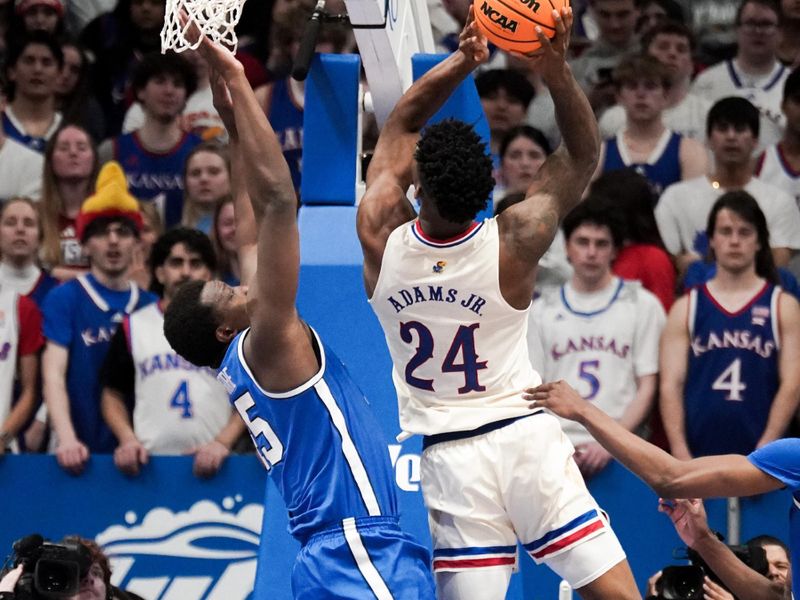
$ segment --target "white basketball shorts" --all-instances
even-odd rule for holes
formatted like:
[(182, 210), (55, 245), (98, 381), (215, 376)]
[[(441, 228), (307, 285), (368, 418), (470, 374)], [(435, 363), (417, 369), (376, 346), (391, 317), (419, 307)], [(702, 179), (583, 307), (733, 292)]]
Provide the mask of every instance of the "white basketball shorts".
[(537, 564), (544, 563), (576, 589), (592, 582), (625, 558), (625, 553), (601, 510), (590, 494), (572, 457), (574, 450), (555, 417), (543, 412), (515, 420), (487, 433), (432, 443), (423, 452), (421, 462), (421, 483), (434, 545), (434, 571), (454, 571), (492, 567), (517, 567), (517, 539)]

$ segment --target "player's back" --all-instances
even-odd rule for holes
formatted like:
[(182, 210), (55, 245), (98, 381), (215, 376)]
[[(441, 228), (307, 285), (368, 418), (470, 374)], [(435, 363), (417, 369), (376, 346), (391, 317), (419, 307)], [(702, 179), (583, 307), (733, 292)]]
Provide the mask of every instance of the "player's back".
[(393, 377), (398, 396), (401, 427), (411, 433), (429, 434), (472, 430), (485, 424), (530, 413), (527, 402), (522, 399), (520, 391), (541, 381), (529, 363), (526, 336), (528, 309), (519, 310), (509, 305), (502, 296), (499, 280), (499, 232), (495, 218), (474, 224), (457, 238), (441, 241), (433, 240), (424, 234), (417, 221), (406, 223), (395, 230), (388, 239), (377, 284), (370, 302), (381, 323), (394, 364)]
[(271, 473), (288, 509), (290, 533), (303, 542), (314, 533), (350, 518), (396, 516), (397, 510), (393, 472), (389, 461), (388, 448), (366, 399), (337, 357), (312, 333), (321, 369), (308, 382), (286, 393), (271, 393), (261, 388), (255, 380), (243, 354), (243, 343), (249, 329), (238, 335), (230, 345), (217, 377), (225, 387), (232, 402), (248, 426), (262, 462)]
[(779, 384), (778, 358), (779, 348), (778, 317), (778, 300), (782, 289), (772, 284), (766, 284), (743, 308), (734, 313), (725, 310), (704, 285), (689, 291), (689, 331), (690, 341), (686, 385), (684, 390), (687, 440), (694, 455), (705, 455), (734, 453), (745, 454), (753, 450), (765, 428), (771, 405)]

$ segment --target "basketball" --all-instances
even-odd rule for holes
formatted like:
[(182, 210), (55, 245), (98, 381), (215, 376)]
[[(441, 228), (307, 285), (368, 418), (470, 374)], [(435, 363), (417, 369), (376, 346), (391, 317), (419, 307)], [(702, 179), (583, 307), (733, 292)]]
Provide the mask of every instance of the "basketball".
[(539, 25), (547, 37), (552, 38), (556, 32), (552, 12), (569, 6), (569, 0), (473, 0), (475, 22), (488, 40), (503, 50), (514, 51), (525, 54), (537, 50), (540, 46), (535, 29)]

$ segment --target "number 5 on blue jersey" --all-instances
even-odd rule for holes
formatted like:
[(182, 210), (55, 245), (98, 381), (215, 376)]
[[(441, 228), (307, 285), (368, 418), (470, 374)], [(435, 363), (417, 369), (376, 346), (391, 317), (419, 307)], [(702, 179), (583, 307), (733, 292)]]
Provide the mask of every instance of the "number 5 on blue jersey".
[(283, 445), (268, 422), (256, 414), (254, 400), (248, 391), (238, 398), (234, 403), (237, 410), (247, 426), (257, 448), (257, 453), (267, 470), (271, 470), (273, 466), (279, 463), (283, 456)]

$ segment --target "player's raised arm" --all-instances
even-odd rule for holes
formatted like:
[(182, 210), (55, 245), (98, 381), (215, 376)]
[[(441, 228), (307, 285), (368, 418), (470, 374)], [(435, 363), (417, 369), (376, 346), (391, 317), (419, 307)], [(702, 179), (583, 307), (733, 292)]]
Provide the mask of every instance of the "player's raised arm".
[(299, 319), (295, 307), (299, 270), (299, 242), (297, 224), (297, 202), (289, 169), (274, 131), (260, 107), (241, 65), (229, 51), (220, 45), (205, 39), (199, 48), (216, 74), (213, 90), (218, 106), (224, 104), (233, 117), (236, 138), (232, 155), (233, 176), (245, 182), (246, 192), (234, 186), (234, 194), (237, 228), (243, 227), (242, 233), (237, 231), (237, 241), (244, 246), (243, 258), (247, 259), (246, 245), (256, 243), (256, 267), (247, 267), (252, 273), (249, 280), (241, 279), (248, 287), (248, 308), (251, 330), (245, 342), (245, 353), (252, 349), (260, 358), (253, 364), (259, 383), (275, 391), (301, 384), (316, 372), (318, 365), (305, 326)]
[(571, 8), (563, 8), (560, 13), (554, 11), (553, 17), (556, 24), (556, 35), (551, 41), (539, 31), (539, 38), (542, 48), (533, 55), (524, 58), (528, 67), (540, 73), (551, 93), (555, 107), (556, 120), (562, 136), (562, 142), (558, 149), (544, 162), (527, 191), (525, 200), (507, 209), (498, 219), (501, 235), (501, 286), (510, 301), (517, 281), (533, 289), (533, 270), (539, 259), (551, 244), (560, 220), (579, 202), (597, 164), (600, 145), (598, 127), (589, 102), (574, 78), (565, 59), (573, 17)]
[(698, 498), (754, 495), (780, 489), (784, 484), (754, 466), (744, 455), (708, 456), (685, 461), (678, 460), (664, 451), (622, 427), (619, 423), (591, 403), (584, 400), (564, 381), (542, 385), (526, 391), (525, 397), (533, 401), (532, 406), (547, 408), (560, 417), (576, 421), (585, 426), (594, 438), (618, 460), (661, 496), (668, 498)]
[(470, 15), (460, 35), (459, 49), (424, 75), (407, 90), (390, 114), (381, 131), (367, 174), (367, 189), (358, 209), (357, 228), (364, 255), (364, 269), (368, 295), (371, 295), (379, 271), (385, 245), (389, 235), (396, 227), (414, 218), (415, 212), (405, 195), (412, 182), (413, 153), (421, 130), (429, 119), (445, 102), (460, 83), (479, 65), (487, 60), (489, 53), (486, 39), (479, 31), (474, 22), (472, 8)]

